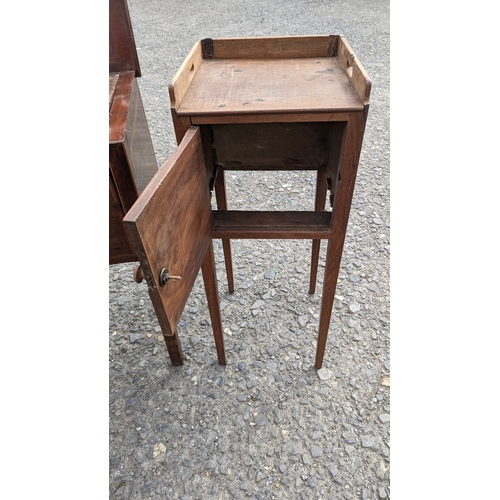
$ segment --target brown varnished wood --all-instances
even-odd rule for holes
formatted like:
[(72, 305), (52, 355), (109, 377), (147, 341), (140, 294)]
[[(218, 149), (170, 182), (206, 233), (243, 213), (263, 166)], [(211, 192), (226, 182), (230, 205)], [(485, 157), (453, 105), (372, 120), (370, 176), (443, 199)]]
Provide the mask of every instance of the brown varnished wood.
[(202, 115), (225, 114), (294, 113), (307, 110), (309, 112), (354, 111), (363, 110), (363, 104), (343, 70), (337, 58), (329, 57), (282, 59), (261, 60), (257, 59), (221, 59), (203, 60), (191, 83), (180, 105), (176, 108), (179, 115), (197, 116)]
[(331, 213), (327, 212), (271, 211), (214, 211), (214, 238), (249, 239), (327, 239), (331, 233)]
[(123, 142), (125, 139), (130, 102), (132, 96), (134, 77), (134, 71), (129, 71), (118, 74), (118, 78), (115, 84), (115, 89), (111, 101), (111, 105), (109, 111), (109, 142), (114, 143)]
[[(215, 190), (217, 206), (219, 210), (228, 210), (226, 187), (224, 171), (223, 169), (218, 169), (216, 175), (215, 186)], [(228, 287), (229, 293), (234, 293), (234, 280), (232, 260), (230, 239), (224, 239), (222, 240)]]
[(164, 338), (169, 356), (171, 364), (174, 366), (181, 366), (184, 362), (182, 352), (182, 348), (180, 342), (177, 331), (175, 331), (173, 336), (168, 336), (164, 335)]
[(318, 369), (322, 367), (323, 360), (331, 317), (335, 291), (339, 272), (343, 248), (353, 194), (366, 121), (367, 108), (365, 112), (352, 114), (347, 124), (346, 134), (341, 163), (341, 176), (338, 186), (337, 195), (333, 211), (332, 236), (329, 240), (327, 248), (322, 300), (319, 325), (315, 366)]
[(224, 340), (222, 327), (220, 307), (215, 262), (213, 246), (211, 241), (210, 245), (206, 253), (202, 266), (202, 272), (212, 326), (219, 364), (224, 365), (226, 364), (226, 358)]
[(296, 123), (221, 124), (211, 126), (213, 141), (217, 165), (227, 170), (316, 170), (327, 163), (329, 147), (329, 122), (300, 122)]
[(130, 262), (138, 260), (133, 249), (127, 232), (122, 224), (122, 220), (125, 215), (115, 186), (110, 174), (109, 181), (109, 256), (110, 264), (116, 264), (126, 262)]
[[(200, 132), (198, 128), (192, 128), (188, 132), (174, 154), (164, 164), (126, 215), (124, 221), (148, 285), (148, 289), (163, 333), (167, 336), (174, 335), (177, 324), (211, 242), (213, 231), (213, 220), (209, 192), (206, 182), (205, 167)], [(169, 280), (164, 286), (160, 286), (159, 279), (162, 268), (167, 268), (171, 274), (181, 276), (181, 281)]]
[(123, 212), (126, 213), (133, 205), (137, 198), (138, 194), (132, 174), (127, 156), (126, 149), (124, 143), (115, 143), (113, 144), (109, 144), (109, 170), (121, 204)]
[[(315, 203), (314, 211), (325, 212), (325, 206), (327, 190), (326, 167), (323, 167), (318, 170), (317, 177)], [(310, 295), (315, 293), (316, 282), (321, 240), (312, 240), (311, 264), (310, 281), (309, 291)]]
[[(125, 236), (126, 232), (122, 222), (123, 216), (134, 204), (138, 196), (157, 172), (158, 167), (137, 81), (134, 76), (134, 72), (129, 71), (123, 73), (110, 75), (109, 144), (109, 169), (114, 191), (113, 195), (117, 198), (120, 204), (120, 212), (110, 208), (109, 223), (110, 244), (109, 249), (109, 263), (113, 264), (138, 260), (134, 252), (124, 252), (122, 248), (126, 241)], [(122, 242), (117, 246), (116, 237)]]
[(213, 48), (211, 57), (215, 59), (230, 59), (234, 58), (247, 59), (261, 59), (306, 58), (327, 57), (335, 54), (338, 43), (338, 35), (318, 35), (316, 36), (266, 37), (256, 37), (234, 38), (204, 40), (203, 44), (211, 44)]
[(115, 73), (132, 70), (137, 77), (141, 76), (140, 66), (131, 22), (127, 2), (126, 0), (109, 0), (109, 73)]

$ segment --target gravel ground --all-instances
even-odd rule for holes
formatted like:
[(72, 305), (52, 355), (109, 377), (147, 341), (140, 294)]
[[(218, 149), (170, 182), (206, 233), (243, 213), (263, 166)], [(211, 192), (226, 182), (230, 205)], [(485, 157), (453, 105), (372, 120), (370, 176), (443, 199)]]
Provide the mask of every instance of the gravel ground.
[[(194, 499), (254, 498), (259, 499), (382, 499), (390, 497), (390, 336), (389, 265), (390, 243), (389, 159), (389, 2), (297, 0), (222, 2), (204, 1), (128, 0), (143, 77), (139, 83), (159, 166), (174, 152), (176, 145), (169, 110), (168, 83), (194, 43), (201, 38), (281, 35), (344, 34), (372, 80), (371, 102), (325, 356), (322, 372), (313, 369), (320, 304), (325, 245), (321, 249), (317, 294), (308, 295), (310, 240), (233, 240), (235, 294), (228, 294), (220, 240), (214, 242), (228, 365), (219, 367), (200, 272), (178, 327), (185, 358), (184, 366), (172, 368), (145, 283), (138, 285), (131, 279), (136, 263), (109, 266), (109, 496), (117, 500), (133, 498)], [(311, 210), (314, 197), (315, 173), (269, 173), (259, 179), (252, 172), (227, 176), (230, 209)]]

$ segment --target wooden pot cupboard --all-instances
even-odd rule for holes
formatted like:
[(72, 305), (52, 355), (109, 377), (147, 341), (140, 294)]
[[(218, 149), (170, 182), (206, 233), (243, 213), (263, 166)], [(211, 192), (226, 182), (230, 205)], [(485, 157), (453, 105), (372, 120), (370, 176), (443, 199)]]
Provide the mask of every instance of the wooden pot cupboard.
[[(212, 239), (222, 239), (229, 291), (234, 292), (230, 239), (308, 239), (312, 241), (310, 292), (314, 294), (321, 239), (328, 240), (315, 364), (318, 369), (322, 366), (334, 297), (367, 116), (371, 83), (348, 43), (341, 35), (321, 36), (221, 39), (204, 39), (196, 43), (178, 70), (169, 86), (172, 118), (178, 145), (177, 150), (154, 175), (122, 219), (132, 248), (140, 264), (133, 275), (136, 281), (146, 280), (150, 297), (165, 339), (171, 363), (176, 366), (184, 362), (176, 327), (201, 267), (219, 363), (225, 365), (226, 359)], [(235, 171), (252, 170), (256, 172), (310, 170), (318, 172), (313, 211), (228, 211), (224, 174), (226, 170)], [(215, 195), (217, 210), (212, 210), (211, 195)]]

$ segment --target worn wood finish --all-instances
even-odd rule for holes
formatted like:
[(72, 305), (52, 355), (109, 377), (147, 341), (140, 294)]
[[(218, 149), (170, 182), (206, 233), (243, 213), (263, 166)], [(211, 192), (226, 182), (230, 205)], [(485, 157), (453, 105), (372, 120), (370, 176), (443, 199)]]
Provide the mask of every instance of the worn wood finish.
[(176, 109), (183, 99), (193, 79), (201, 64), (203, 58), (202, 51), (202, 44), (199, 40), (193, 47), (173, 77), (168, 87), (170, 100), (171, 104), (171, 108)]
[[(322, 366), (333, 303), (368, 108), (371, 85), (369, 78), (344, 37), (334, 35), (315, 37), (280, 37), (225, 39), (206, 39), (198, 42), (179, 69), (170, 86), (171, 109), (177, 140), (181, 139), (191, 124), (202, 127), (205, 157), (221, 170), (283, 170), (313, 169), (318, 171), (315, 212), (235, 212), (224, 210), (228, 200), (218, 200), (218, 210), (213, 212), (214, 226), (213, 237), (228, 240), (232, 238), (305, 238), (313, 240), (310, 292), (314, 294), (321, 239), (328, 239), (326, 264), (315, 367)], [(210, 187), (215, 182), (211, 162), (206, 168), (206, 179)], [(325, 199), (329, 189), (332, 212), (325, 212)], [(223, 191), (215, 178), (216, 196)], [(226, 266), (231, 256), (225, 249)], [(216, 334), (216, 344), (222, 340)], [(213, 265), (208, 261), (207, 269)]]
[(337, 58), (327, 57), (318, 58), (272, 59), (264, 61), (256, 59), (223, 59), (203, 60), (191, 83), (180, 105), (176, 108), (179, 115), (197, 116), (201, 115), (224, 114), (295, 113), (305, 110), (321, 112), (344, 111), (358, 111), (363, 109), (363, 104), (349, 81)]
[(347, 122), (336, 122), (331, 125), (329, 141), (330, 145), (329, 158), (326, 169), (327, 184), (328, 184), (330, 192), (330, 206), (334, 208), (340, 175), (341, 163), (343, 157), (345, 137), (346, 135)]
[[(327, 191), (326, 168), (324, 167), (318, 170), (317, 175), (315, 205), (314, 209), (318, 212), (325, 212), (325, 206)], [(321, 240), (312, 240), (311, 264), (310, 279), (309, 293), (314, 294), (315, 292), (320, 249)]]
[(211, 241), (202, 265), (202, 272), (212, 326), (219, 364), (224, 365), (226, 364), (226, 358), (224, 340), (222, 327), (220, 307), (215, 262), (213, 246)]
[(137, 78), (141, 76), (140, 66), (131, 22), (127, 2), (126, 0), (109, 0), (109, 73), (116, 73), (132, 70)]
[(206, 58), (221, 59), (262, 59), (305, 58), (330, 57), (335, 55), (338, 45), (338, 35), (320, 35), (318, 36), (264, 37), (253, 37), (226, 39), (209, 39), (203, 40), (203, 45), (213, 47), (204, 49)]
[(114, 94), (110, 98), (109, 121), (109, 143), (120, 143), (124, 141), (127, 128), (128, 113), (133, 90), (134, 72), (132, 71), (118, 73), (114, 88)]
[[(213, 222), (209, 191), (206, 182), (204, 159), (200, 132), (198, 128), (192, 128), (188, 132), (176, 151), (164, 164), (124, 218), (125, 223), (148, 285), (149, 292), (163, 332), (167, 336), (174, 335), (177, 324), (211, 242), (213, 231)], [(169, 280), (161, 287), (159, 276), (163, 268), (167, 268), (172, 275), (182, 276), (180, 281)]]
[(221, 114), (215, 115), (208, 115), (185, 117), (179, 117), (176, 113), (174, 120), (178, 120), (182, 118), (187, 118), (190, 124), (195, 125), (228, 124), (242, 124), (251, 123), (255, 124), (274, 123), (289, 123), (312, 122), (324, 122), (347, 121), (349, 117), (349, 113), (334, 113), (330, 112), (322, 113), (305, 113), (274, 113), (270, 114), (228, 115)]
[(348, 77), (351, 84), (353, 86), (364, 105), (368, 105), (371, 89), (371, 81), (360, 62), (356, 57), (352, 49), (347, 41), (344, 37), (340, 37), (340, 40), (338, 54), (338, 60), (347, 77)]
[[(224, 171), (223, 169), (218, 169), (216, 175), (215, 186), (215, 190), (217, 206), (219, 210), (228, 210), (226, 187)], [(232, 260), (230, 239), (224, 239), (222, 240), (228, 287), (229, 293), (234, 293), (234, 280)]]
[(213, 142), (217, 165), (227, 170), (316, 170), (327, 163), (329, 147), (329, 122), (296, 123), (223, 124), (211, 126)]
[(353, 194), (366, 121), (368, 108), (364, 113), (353, 113), (347, 125), (346, 134), (341, 163), (340, 178), (335, 202), (332, 229), (332, 236), (329, 240), (327, 249), (322, 298), (315, 365), (317, 369), (322, 367), (323, 360), (338, 276)]
[(214, 238), (249, 239), (327, 239), (331, 233), (331, 212), (326, 212), (272, 211), (214, 211)]

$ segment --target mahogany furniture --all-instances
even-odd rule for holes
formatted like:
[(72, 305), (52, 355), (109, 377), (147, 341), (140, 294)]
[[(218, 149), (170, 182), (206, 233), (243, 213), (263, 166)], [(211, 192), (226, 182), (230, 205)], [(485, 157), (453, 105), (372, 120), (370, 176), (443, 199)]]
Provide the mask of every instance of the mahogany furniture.
[[(124, 219), (140, 262), (135, 280), (146, 279), (150, 295), (164, 335), (172, 364), (182, 364), (182, 352), (176, 332), (177, 323), (201, 265), (218, 355), (219, 363), (225, 364), (225, 355), (212, 244), (212, 238), (222, 238), (230, 293), (234, 290), (230, 238), (312, 239), (311, 277), (309, 291), (314, 294), (321, 238), (328, 240), (315, 367), (321, 368), (323, 360), (344, 241), (368, 111), (371, 82), (345, 39), (341, 35), (321, 36), (223, 39), (205, 39), (196, 43), (175, 75), (169, 87), (172, 117), (179, 149), (161, 168)], [(314, 212), (228, 211), (224, 174), (225, 170), (286, 170), (313, 170), (318, 173)], [(211, 210), (210, 193), (214, 189), (218, 210)], [(331, 210), (324, 211), (328, 191)]]
[(131, 207), (158, 169), (157, 163), (141, 98), (136, 78), (141, 76), (135, 43), (126, 0), (109, 0), (109, 265), (138, 260), (122, 221), (125, 214)]

